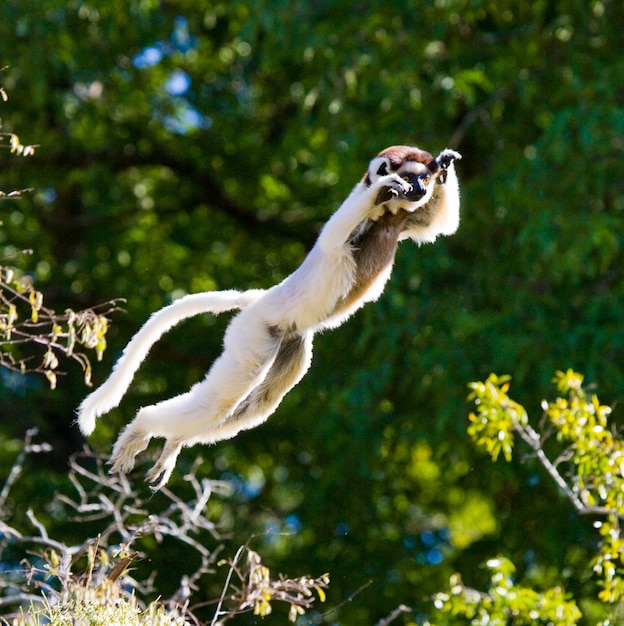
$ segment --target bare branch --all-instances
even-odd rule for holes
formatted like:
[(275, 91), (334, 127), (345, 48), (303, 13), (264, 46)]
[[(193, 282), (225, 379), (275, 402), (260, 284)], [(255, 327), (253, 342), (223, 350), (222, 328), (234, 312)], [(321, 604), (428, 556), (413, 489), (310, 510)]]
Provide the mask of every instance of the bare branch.
[(387, 626), (399, 616), (403, 613), (408, 613), (412, 611), (412, 609), (405, 605), (399, 605), (392, 613), (385, 618), (379, 621), (375, 626)]
[[(112, 476), (106, 473), (105, 459), (86, 449), (70, 459), (70, 479), (76, 494), (56, 498), (75, 514), (75, 521), (98, 520), (103, 526), (97, 537), (79, 540), (73, 545), (66, 545), (50, 537), (45, 526), (31, 509), (25, 514), (38, 533), (26, 537), (4, 523), (0, 524), (5, 541), (24, 547), (30, 553), (29, 545), (43, 547), (36, 561), (24, 558), (21, 570), (15, 570), (10, 586), (0, 581), (0, 591), (6, 592), (5, 603), (19, 606), (21, 599), (35, 590), (42, 591), (53, 605), (66, 597), (78, 598), (92, 590), (114, 585), (116, 597), (138, 602), (137, 597), (155, 593), (156, 571), (141, 580), (133, 578), (127, 568), (144, 558), (139, 546), (145, 536), (160, 544), (167, 537), (191, 547), (199, 557), (199, 564), (181, 577), (177, 590), (168, 598), (159, 600), (171, 615), (183, 615), (187, 621), (200, 624), (194, 613), (200, 607), (216, 604), (212, 626), (224, 623), (240, 613), (252, 611), (261, 617), (272, 612), (271, 601), (283, 602), (290, 606), (289, 620), (293, 621), (311, 607), (316, 600), (324, 601), (329, 576), (289, 578), (279, 575), (273, 578), (258, 554), (246, 545), (239, 547), (232, 561), (219, 599), (206, 603), (191, 605), (192, 592), (199, 589), (202, 578), (214, 573), (217, 559), (224, 547), (218, 529), (206, 514), (208, 502), (217, 492), (228, 496), (233, 491), (226, 483), (198, 478), (199, 459), (185, 478), (191, 487), (192, 497), (186, 501), (164, 488), (161, 493), (170, 502), (155, 513), (151, 494), (144, 496), (132, 488), (124, 476)], [(3, 489), (4, 499), (15, 482), (14, 477)], [(44, 447), (30, 442), (23, 453)], [(83, 564), (86, 556), (87, 563), (81, 574), (74, 571), (78, 564)], [(23, 463), (23, 455), (18, 458), (20, 468), (12, 473), (17, 478)]]
[(531, 448), (543, 466), (559, 488), (570, 501), (578, 513), (587, 513), (586, 507), (572, 490), (545, 453), (542, 446), (542, 442), (538, 434), (528, 423), (523, 425), (514, 420), (515, 430), (520, 436)]

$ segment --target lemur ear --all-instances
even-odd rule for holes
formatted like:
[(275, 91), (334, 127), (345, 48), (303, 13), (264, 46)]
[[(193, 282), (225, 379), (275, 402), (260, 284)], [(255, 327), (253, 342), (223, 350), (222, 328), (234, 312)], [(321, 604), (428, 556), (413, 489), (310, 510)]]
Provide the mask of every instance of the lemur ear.
[(368, 170), (368, 174), (367, 179), (370, 185), (375, 182), (381, 177), (387, 175), (390, 171), (389, 167), (390, 163), (389, 159), (385, 157), (379, 156), (373, 159), (370, 163)]

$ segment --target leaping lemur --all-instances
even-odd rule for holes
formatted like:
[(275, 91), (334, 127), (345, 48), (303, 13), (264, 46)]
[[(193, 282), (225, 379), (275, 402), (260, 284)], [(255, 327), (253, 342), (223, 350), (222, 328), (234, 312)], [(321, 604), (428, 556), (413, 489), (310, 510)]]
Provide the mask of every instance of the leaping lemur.
[(108, 379), (79, 405), (78, 424), (86, 436), (94, 430), (97, 417), (117, 406), (143, 360), (159, 337), (183, 319), (207, 312), (215, 314), (238, 309), (225, 334), (223, 351), (202, 381), (183, 394), (140, 409), (115, 443), (110, 461), (113, 472), (128, 472), (133, 468), (136, 455), (145, 449), (153, 436), (165, 438), (164, 450), (146, 478), (155, 490), (163, 486), (170, 477), (181, 447), (233, 438), (239, 431), (260, 425), (273, 413), (286, 393), (301, 380), (311, 363), (313, 335), (318, 331), (339, 326), (366, 303), (379, 298), (391, 273), (399, 240), (410, 238), (417, 243), (433, 242), (437, 236), (454, 234), (459, 224), (459, 187), (453, 163), (461, 154), (446, 148), (436, 158), (420, 148), (400, 145), (387, 148), (371, 161), (367, 172), (321, 230), (319, 237), (300, 267), (280, 283), (268, 289), (214, 291), (187, 295), (154, 313), (127, 345)]

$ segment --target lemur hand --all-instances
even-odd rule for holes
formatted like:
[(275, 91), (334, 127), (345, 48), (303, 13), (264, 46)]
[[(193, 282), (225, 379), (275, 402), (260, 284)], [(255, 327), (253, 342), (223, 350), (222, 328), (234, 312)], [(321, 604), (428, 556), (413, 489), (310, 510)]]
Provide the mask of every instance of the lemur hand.
[(428, 186), (432, 179), (431, 175), (424, 173), (417, 174), (409, 172), (403, 175), (401, 179), (391, 181), (391, 185), (386, 185), (381, 188), (374, 204), (379, 205), (394, 199), (405, 199), (411, 202), (416, 202), (425, 196)]
[[(409, 198), (409, 194), (413, 194), (414, 188), (411, 182), (394, 174), (392, 174), (387, 177), (388, 180), (382, 184), (377, 195), (374, 203), (376, 206), (387, 202), (391, 200), (402, 198)], [(425, 193), (419, 195), (417, 199)]]

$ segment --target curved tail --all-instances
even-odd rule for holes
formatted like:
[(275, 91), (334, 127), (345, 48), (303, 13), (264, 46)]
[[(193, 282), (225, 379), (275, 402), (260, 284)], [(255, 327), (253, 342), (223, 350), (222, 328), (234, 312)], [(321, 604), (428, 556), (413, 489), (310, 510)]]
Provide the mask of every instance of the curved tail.
[(108, 379), (82, 402), (78, 409), (78, 424), (83, 434), (88, 435), (94, 430), (97, 417), (117, 406), (130, 384), (136, 371), (148, 354), (153, 344), (165, 333), (182, 320), (206, 312), (216, 314), (232, 310), (244, 308), (259, 298), (265, 292), (261, 290), (251, 290), (243, 292), (230, 290), (190, 294), (180, 299), (154, 313), (129, 342), (113, 369)]

